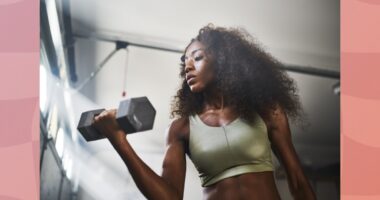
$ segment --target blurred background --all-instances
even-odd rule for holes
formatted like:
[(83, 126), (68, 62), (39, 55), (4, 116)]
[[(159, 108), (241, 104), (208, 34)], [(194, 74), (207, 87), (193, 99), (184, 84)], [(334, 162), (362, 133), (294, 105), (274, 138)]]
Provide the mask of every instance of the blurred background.
[[(162, 162), (165, 148), (164, 133), (171, 120), (169, 114), (171, 101), (180, 83), (179, 74), (181, 53), (202, 26), (212, 22), (215, 26), (242, 27), (249, 31), (266, 50), (283, 63), (289, 75), (296, 80), (301, 100), (310, 124), (304, 129), (291, 124), (292, 138), (304, 170), (318, 198), (326, 200), (339, 199), (340, 185), (340, 124), (339, 1), (335, 0), (305, 1), (246, 0), (174, 1), (164, 0), (158, 1), (138, 0), (40, 0), (40, 103), (41, 157), (40, 161), (41, 199), (77, 199), (82, 200), (109, 199), (145, 199), (134, 183), (126, 167), (107, 139), (87, 143), (77, 130), (77, 126), (81, 112), (101, 108), (117, 108), (120, 101), (126, 97), (121, 96), (125, 90), (128, 97), (147, 96), (157, 111), (153, 130), (128, 135), (128, 139), (136, 152), (157, 174), (161, 173)], [(202, 199), (200, 182), (197, 171), (191, 161), (187, 157), (187, 167), (184, 200)], [(276, 185), (283, 200), (292, 199), (288, 186), (285, 171), (274, 155)]]

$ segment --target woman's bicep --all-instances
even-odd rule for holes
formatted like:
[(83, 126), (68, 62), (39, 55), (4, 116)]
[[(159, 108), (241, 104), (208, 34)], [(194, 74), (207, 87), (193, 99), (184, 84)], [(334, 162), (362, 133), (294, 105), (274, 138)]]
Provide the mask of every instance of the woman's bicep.
[(277, 107), (277, 108), (270, 116), (268, 120), (269, 127), (268, 130), (268, 134), (271, 144), (272, 149), (276, 156), (284, 166), (284, 167), (288, 169), (295, 168), (299, 167), (299, 160), (293, 145), (291, 133), (287, 116), (281, 107)]
[(172, 125), (166, 130), (166, 149), (162, 166), (162, 178), (171, 186), (175, 189), (177, 194), (181, 197), (183, 197), (184, 186), (186, 170), (186, 160), (184, 147), (183, 142), (178, 136), (178, 130)]
[(290, 130), (288, 126), (289, 125), (280, 125), (282, 126), (275, 129), (272, 129), (269, 134), (270, 136), (271, 145), (272, 149), (276, 156), (284, 166), (287, 170), (298, 168), (300, 167), (299, 159), (293, 144)]

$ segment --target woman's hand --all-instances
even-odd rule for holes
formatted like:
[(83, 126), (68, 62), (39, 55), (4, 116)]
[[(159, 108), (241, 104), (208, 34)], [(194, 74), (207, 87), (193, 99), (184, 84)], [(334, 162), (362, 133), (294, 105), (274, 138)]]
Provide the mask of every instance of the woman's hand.
[(125, 137), (126, 133), (121, 129), (116, 120), (116, 114), (117, 110), (115, 109), (109, 109), (111, 110), (106, 110), (100, 113), (99, 115), (95, 116), (93, 122), (93, 126), (102, 134), (110, 140), (115, 140), (125, 139)]

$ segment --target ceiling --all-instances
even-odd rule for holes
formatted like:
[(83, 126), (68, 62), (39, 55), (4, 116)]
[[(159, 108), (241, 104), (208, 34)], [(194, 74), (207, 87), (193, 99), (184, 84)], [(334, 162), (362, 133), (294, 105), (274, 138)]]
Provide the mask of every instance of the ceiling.
[(163, 0), (159, 1), (139, 0), (79, 0), (71, 2), (71, 14), (73, 22), (73, 32), (78, 33), (85, 33), (92, 32), (116, 35), (132, 35), (141, 40), (149, 40), (157, 42), (166, 42), (183, 48), (190, 39), (195, 36), (200, 28), (210, 22), (218, 26), (242, 27), (247, 29), (262, 45), (276, 57), (284, 62), (306, 66), (312, 66), (322, 68), (327, 68), (339, 71), (339, 1), (335, 0), (303, 1), (294, 0), (282, 1), (268, 0), (264, 1), (254, 0), (237, 0), (233, 1), (223, 0), (217, 0), (203, 1), (199, 0), (185, 1), (179, 1)]

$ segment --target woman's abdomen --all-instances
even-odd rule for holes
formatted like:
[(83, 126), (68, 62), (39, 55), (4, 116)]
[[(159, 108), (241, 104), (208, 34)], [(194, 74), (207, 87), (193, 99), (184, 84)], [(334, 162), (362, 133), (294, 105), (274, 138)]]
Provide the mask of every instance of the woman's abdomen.
[(273, 175), (273, 171), (267, 171), (263, 172), (253, 172), (227, 178), (220, 181), (203, 189), (204, 199), (211, 200), (231, 200), (229, 199), (238, 200), (256, 200), (254, 199), (263, 200), (279, 200), (281, 199), (278, 192)]

